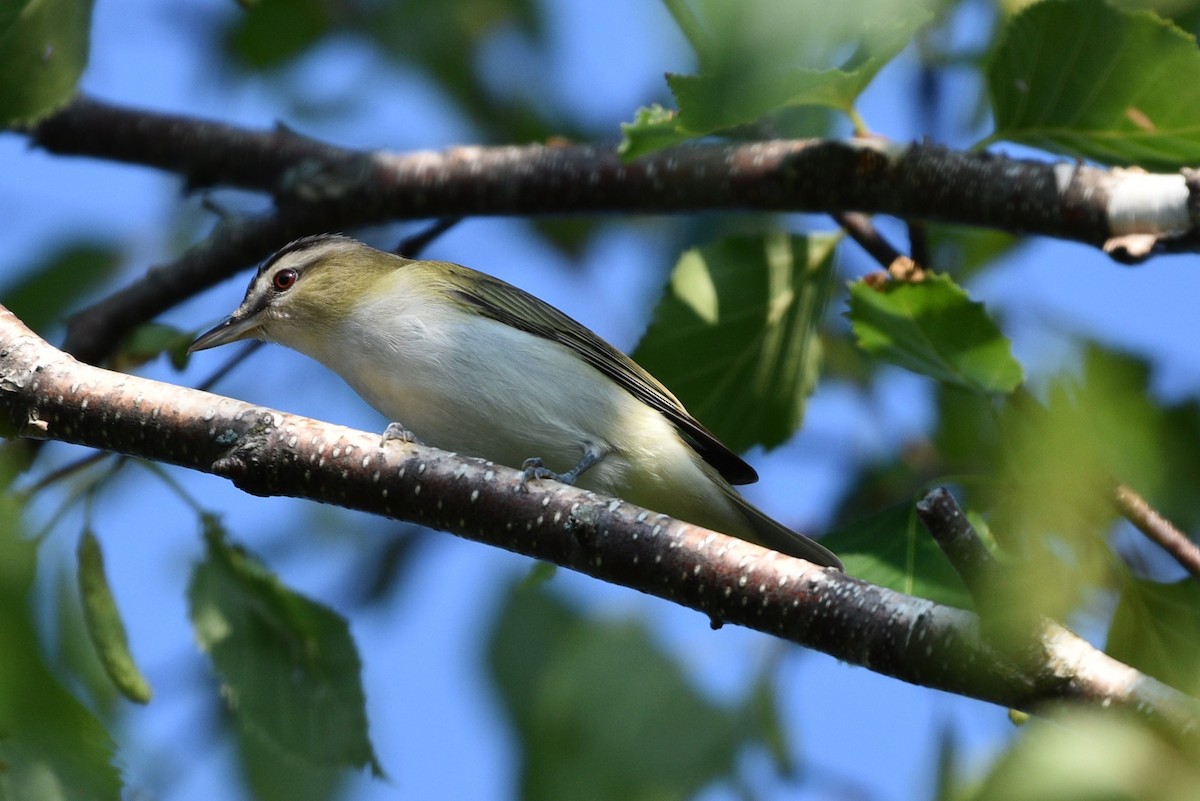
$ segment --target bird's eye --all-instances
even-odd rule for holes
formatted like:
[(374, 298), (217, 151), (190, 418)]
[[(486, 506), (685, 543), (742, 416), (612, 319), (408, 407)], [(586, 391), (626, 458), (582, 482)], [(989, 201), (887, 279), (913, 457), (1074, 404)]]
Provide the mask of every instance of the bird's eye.
[(293, 287), (298, 279), (298, 271), (289, 268), (287, 269), (282, 269), (275, 273), (272, 280), (272, 284), (275, 290), (282, 292), (288, 290)]

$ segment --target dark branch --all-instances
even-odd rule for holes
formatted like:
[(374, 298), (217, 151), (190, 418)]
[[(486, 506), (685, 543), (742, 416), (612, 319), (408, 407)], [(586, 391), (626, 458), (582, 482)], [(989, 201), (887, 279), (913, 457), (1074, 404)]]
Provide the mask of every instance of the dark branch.
[(1136, 258), (1122, 243), (1138, 239), (1138, 259), (1156, 251), (1200, 248), (1200, 236), (1190, 221), (1186, 200), (1200, 191), (1200, 182), (1168, 176), (1012, 159), (921, 144), (903, 146), (872, 140), (826, 141), (702, 142), (666, 149), (626, 164), (611, 145), (472, 147), (406, 154), (356, 151), (305, 138), (285, 128), (263, 132), (187, 117), (124, 108), (82, 97), (25, 132), (35, 144), (62, 155), (83, 155), (148, 165), (181, 174), (189, 186), (229, 186), (271, 193), (280, 211), (263, 218), (223, 221), (207, 240), (72, 319), (64, 348), (88, 363), (99, 363), (138, 325), (262, 258), (296, 236), (388, 221), (485, 215), (558, 215), (576, 213), (656, 214), (738, 209), (772, 211), (867, 212), (891, 214), (909, 220), (940, 220), (1107, 245), (1114, 256)]
[(983, 606), (984, 596), (988, 590), (991, 573), (995, 568), (995, 561), (953, 496), (944, 488), (935, 488), (916, 504), (917, 516), (963, 580), (978, 606)]
[(191, 248), (174, 261), (149, 268), (146, 273), (131, 284), (76, 314), (69, 320), (63, 349), (85, 362), (98, 363), (107, 358), (134, 329), (186, 299), (254, 264), (282, 245), (318, 228), (329, 216), (302, 209), (260, 218), (229, 219), (220, 223), (209, 237)]
[[(1185, 207), (1189, 194), (1199, 190), (1182, 175), (1158, 176), (1081, 165), (1020, 160), (923, 144), (901, 145), (872, 140), (825, 141), (701, 142), (665, 149), (626, 164), (611, 145), (472, 147), (407, 154), (356, 151), (316, 142), (285, 129), (257, 132), (191, 118), (150, 113), (82, 98), (27, 131), (34, 144), (63, 155), (86, 155), (154, 166), (183, 175), (191, 186), (224, 185), (269, 192), (283, 205), (315, 204), (369, 221), (476, 215), (557, 215), (573, 213), (682, 213), (709, 210), (748, 210), (886, 213), (908, 220), (936, 220), (1074, 240), (1097, 245), (1134, 234), (1150, 237), (1152, 249), (1197, 249), (1200, 239)], [(1110, 203), (1118, 190), (1136, 184), (1140, 191), (1124, 197), (1119, 218)]]
[(1044, 663), (1033, 669), (1016, 667), (980, 641), (977, 619), (969, 613), (913, 598), (611, 499), (553, 482), (535, 482), (525, 489), (518, 471), (408, 443), (381, 444), (380, 436), (265, 409), (218, 396), (83, 365), (49, 346), (0, 306), (0, 425), (5, 434), (61, 440), (223, 475), (251, 494), (304, 497), (419, 523), (541, 559), (686, 605), (717, 621), (749, 626), (903, 680), (1028, 710), (1054, 698), (1125, 707), (1182, 729), (1200, 719), (1200, 704), (1056, 630), (1046, 634)]
[(856, 212), (844, 212), (833, 215), (834, 219), (847, 233), (859, 245), (877, 262), (886, 269), (897, 260), (903, 258), (903, 254), (890, 243), (875, 226), (869, 216)]

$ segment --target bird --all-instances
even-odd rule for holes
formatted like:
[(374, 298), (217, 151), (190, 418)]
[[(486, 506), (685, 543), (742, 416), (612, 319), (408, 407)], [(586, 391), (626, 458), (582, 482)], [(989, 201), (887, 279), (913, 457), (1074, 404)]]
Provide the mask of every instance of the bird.
[(487, 274), (450, 262), (408, 259), (339, 234), (321, 234), (296, 239), (260, 264), (239, 306), (219, 324), (197, 337), (188, 350), (194, 352), (246, 339), (261, 339), (294, 349), (336, 372), (369, 404), (392, 422), (385, 434), (524, 470), (525, 481), (557, 479), (827, 567), (844, 569), (837, 556), (817, 542), (786, 527), (749, 503), (732, 486), (757, 481), (756, 471), (699, 422), (667, 388), (625, 354), (559, 310), (519, 288)]

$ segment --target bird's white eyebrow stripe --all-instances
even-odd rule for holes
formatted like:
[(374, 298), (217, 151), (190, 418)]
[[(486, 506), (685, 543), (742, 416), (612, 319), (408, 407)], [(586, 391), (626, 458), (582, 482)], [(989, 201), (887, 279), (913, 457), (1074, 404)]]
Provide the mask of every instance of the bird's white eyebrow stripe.
[(294, 240), (281, 248), (273, 254), (260, 265), (255, 276), (256, 280), (273, 267), (283, 258), (302, 253), (312, 252), (311, 256), (304, 264), (308, 263), (318, 256), (325, 246), (336, 244), (349, 240), (344, 236), (336, 234), (320, 234), (303, 237)]

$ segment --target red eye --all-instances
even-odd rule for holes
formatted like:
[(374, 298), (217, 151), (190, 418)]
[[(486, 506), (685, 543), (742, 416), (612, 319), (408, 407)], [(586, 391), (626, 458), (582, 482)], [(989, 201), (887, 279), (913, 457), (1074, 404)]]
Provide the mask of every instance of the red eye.
[(274, 274), (272, 281), (274, 289), (283, 292), (293, 287), (298, 279), (298, 271), (289, 268), (280, 270)]

